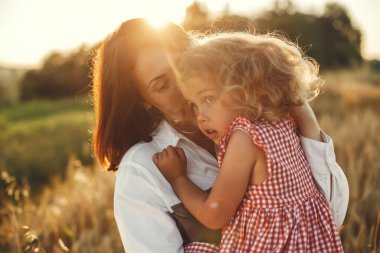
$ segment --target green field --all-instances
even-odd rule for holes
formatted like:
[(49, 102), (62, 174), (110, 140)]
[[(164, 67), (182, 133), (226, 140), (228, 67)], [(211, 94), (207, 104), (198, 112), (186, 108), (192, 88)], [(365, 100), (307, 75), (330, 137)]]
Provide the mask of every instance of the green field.
[(91, 137), (89, 132), (92, 128), (93, 116), (92, 108), (88, 97), (81, 97), (79, 98), (64, 99), (51, 101), (43, 100), (38, 100), (27, 102), (14, 106), (8, 106), (0, 108), (0, 164), (2, 168), (5, 168), (20, 181), (24, 178), (29, 182), (32, 188), (36, 190), (50, 181), (51, 178), (56, 175), (64, 175), (69, 157), (74, 156), (86, 164), (90, 163), (92, 159), (90, 144)]

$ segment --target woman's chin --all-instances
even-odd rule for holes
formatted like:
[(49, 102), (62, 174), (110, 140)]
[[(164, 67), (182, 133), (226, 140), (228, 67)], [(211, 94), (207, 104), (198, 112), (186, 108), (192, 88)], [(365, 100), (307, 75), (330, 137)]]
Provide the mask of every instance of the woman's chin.
[(174, 123), (182, 125), (183, 124), (189, 124), (193, 125), (193, 120), (190, 113), (185, 110), (176, 110), (178, 111), (173, 111), (168, 114), (166, 114), (165, 118)]
[(188, 118), (189, 115), (191, 115), (191, 112), (188, 107), (189, 106), (177, 105), (175, 109), (171, 111), (171, 115), (174, 117), (179, 118), (177, 117), (182, 118)]

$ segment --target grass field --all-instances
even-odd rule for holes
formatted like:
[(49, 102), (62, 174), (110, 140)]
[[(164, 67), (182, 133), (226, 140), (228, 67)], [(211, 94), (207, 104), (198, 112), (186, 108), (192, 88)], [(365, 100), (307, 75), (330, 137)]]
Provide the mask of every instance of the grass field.
[(19, 182), (25, 179), (29, 182), (33, 190), (39, 190), (40, 186), (49, 182), (52, 177), (58, 174), (63, 176), (70, 156), (75, 156), (88, 165), (92, 160), (90, 145), (90, 136), (89, 132), (93, 121), (93, 115), (91, 106), (88, 98), (80, 97), (82, 98), (65, 99), (54, 101), (33, 101), (13, 106), (2, 107), (0, 110), (0, 164), (3, 168), (7, 168), (12, 175), (16, 176)]
[[(88, 132), (93, 120), (89, 103), (84, 99), (78, 100), (67, 100), (51, 103), (38, 101), (12, 108), (1, 109), (0, 114), (0, 148), (2, 160), (5, 153), (9, 157), (16, 153), (22, 162), (17, 160), (18, 169), (4, 167), (10, 173), (2, 172), (0, 182), (1, 191), (0, 242), (0, 252), (32, 252), (38, 248), (40, 252), (123, 252), (113, 215), (113, 192), (114, 176), (95, 165), (88, 168), (75, 158), (69, 159), (71, 153), (85, 161), (90, 157), (88, 146)], [(345, 252), (365, 252), (372, 253), (379, 252), (380, 190), (380, 75), (366, 73), (361, 70), (324, 73), (326, 81), (323, 92), (312, 104), (321, 126), (334, 140), (336, 156), (349, 181), (350, 191), (349, 209), (340, 232)], [(59, 167), (59, 171), (66, 171), (66, 178), (54, 177), (60, 173), (53, 173), (48, 178), (53, 178), (49, 187), (42, 190), (37, 199), (31, 197), (30, 189), (27, 185), (22, 187), (11, 177), (17, 173), (42, 174)], [(47, 164), (41, 167), (30, 166), (27, 173), (23, 169), (25, 164), (44, 150), (52, 157), (59, 151), (58, 147), (65, 151), (60, 165)], [(48, 143), (54, 143), (57, 150), (50, 154)], [(81, 139), (77, 144), (65, 143), (69, 140)], [(72, 133), (79, 129), (84, 131), (76, 134)], [(2, 146), (7, 145), (12, 152)], [(32, 152), (28, 159), (27, 152)]]

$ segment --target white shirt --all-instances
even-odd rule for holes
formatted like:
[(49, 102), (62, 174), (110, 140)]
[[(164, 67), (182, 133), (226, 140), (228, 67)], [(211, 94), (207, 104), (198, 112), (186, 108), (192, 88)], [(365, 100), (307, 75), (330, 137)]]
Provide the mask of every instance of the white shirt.
[(337, 163), (334, 151), (333, 141), (328, 135), (321, 131), (324, 142), (317, 141), (301, 136), (301, 142), (306, 156), (312, 171), (313, 176), (330, 207), (332, 211), (336, 225), (340, 226), (342, 225), (348, 208), (349, 192), (348, 181), (343, 171)]
[[(157, 129), (152, 141), (148, 143), (138, 143), (128, 150), (122, 159), (116, 177), (114, 200), (114, 212), (121, 239), (126, 252), (148, 253), (183, 253), (182, 238), (174, 220), (168, 213), (173, 211), (171, 207), (180, 202), (169, 184), (153, 163), (152, 156), (169, 145), (182, 147), (187, 157), (187, 173), (190, 179), (204, 190), (211, 188), (218, 173), (218, 165), (216, 159), (209, 153), (178, 132), (164, 120)], [(342, 170), (336, 163), (332, 140), (323, 133), (324, 138), (327, 143), (320, 142), (301, 137), (302, 144), (316, 180), (332, 209), (337, 226), (341, 225), (346, 214), (348, 202), (348, 185), (347, 180)]]

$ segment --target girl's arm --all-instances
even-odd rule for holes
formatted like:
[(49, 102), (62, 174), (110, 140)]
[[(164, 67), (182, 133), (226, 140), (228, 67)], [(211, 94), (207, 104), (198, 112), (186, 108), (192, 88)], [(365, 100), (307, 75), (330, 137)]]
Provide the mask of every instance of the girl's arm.
[(184, 155), (183, 151), (177, 148), (169, 147), (158, 155), (154, 156), (154, 161), (162, 173), (172, 185), (173, 189), (186, 207), (202, 224), (212, 229), (218, 229), (225, 225), (233, 216), (243, 198), (250, 181), (252, 170), (261, 151), (252, 141), (250, 137), (241, 131), (235, 131), (230, 138), (222, 166), (210, 194), (208, 194), (195, 185), (185, 174), (186, 158), (183, 159)]

